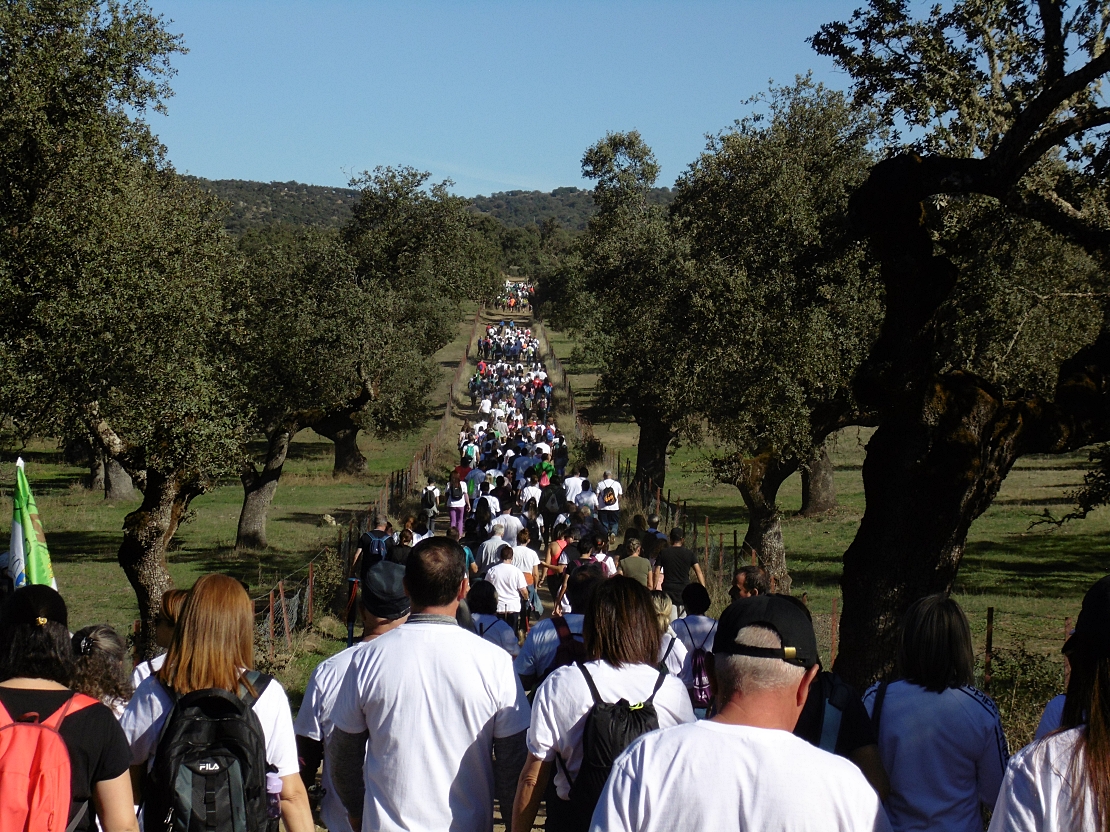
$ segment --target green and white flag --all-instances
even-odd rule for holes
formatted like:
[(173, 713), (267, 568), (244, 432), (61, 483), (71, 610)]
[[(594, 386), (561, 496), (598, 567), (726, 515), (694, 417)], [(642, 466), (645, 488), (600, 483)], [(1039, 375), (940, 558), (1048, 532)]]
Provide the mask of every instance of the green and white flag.
[(44, 532), (25, 472), (23, 459), (19, 458), (16, 463), (16, 484), (13, 496), (13, 512), (8, 569), (16, 588), (31, 584), (44, 584), (56, 587)]

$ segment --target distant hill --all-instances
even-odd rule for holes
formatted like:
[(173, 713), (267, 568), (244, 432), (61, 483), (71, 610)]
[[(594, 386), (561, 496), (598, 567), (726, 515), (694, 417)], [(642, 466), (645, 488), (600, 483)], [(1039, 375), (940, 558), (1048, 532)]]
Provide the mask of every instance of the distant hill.
[[(230, 212), (225, 224), (230, 233), (238, 235), (251, 228), (278, 222), (302, 226), (339, 227), (348, 219), (360, 192), (352, 189), (310, 185), (294, 182), (261, 182), (245, 180), (212, 180), (188, 177), (229, 204)], [(588, 219), (596, 212), (591, 191), (574, 187), (560, 187), (550, 192), (517, 190), (473, 197), (470, 201), (474, 212), (494, 217), (510, 228), (522, 228), (542, 224), (547, 218), (555, 218), (564, 227), (573, 231), (585, 230)], [(674, 198), (670, 188), (655, 188), (649, 196), (653, 202), (666, 205)]]
[(212, 180), (190, 177), (194, 181), (229, 204), (230, 214), (224, 225), (230, 233), (238, 235), (250, 228), (278, 222), (302, 226), (339, 227), (348, 219), (359, 194), (357, 190), (310, 185), (293, 182), (273, 182), (267, 183), (244, 180)]
[[(522, 227), (541, 224), (546, 218), (553, 217), (565, 227), (577, 231), (584, 230), (589, 219), (596, 211), (591, 191), (574, 187), (560, 187), (550, 192), (517, 190), (473, 197), (470, 202), (476, 212), (494, 216), (510, 227)], [(652, 202), (667, 205), (673, 200), (673, 192), (668, 188), (656, 188), (651, 191), (650, 198)]]

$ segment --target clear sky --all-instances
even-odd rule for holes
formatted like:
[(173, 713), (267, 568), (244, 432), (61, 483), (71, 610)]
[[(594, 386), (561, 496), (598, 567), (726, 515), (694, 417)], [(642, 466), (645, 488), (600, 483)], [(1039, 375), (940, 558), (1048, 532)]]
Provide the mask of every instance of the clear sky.
[(831, 87), (845, 88), (848, 80), (804, 42), (823, 22), (847, 19), (858, 3), (844, 0), (735, 0), (731, 2), (531, 2), (503, 0), (358, 2), (346, 0), (148, 0), (184, 38), (190, 54), (177, 56), (168, 116), (152, 115), (152, 123), (179, 172), (215, 179), (291, 180), (324, 185), (345, 185), (352, 175), (379, 165), (410, 165), (455, 182), (455, 192), (466, 196), (515, 189), (549, 190), (563, 185), (591, 186), (581, 179), (580, 162), (584, 150), (608, 131), (638, 129), (662, 163), (661, 185), (670, 185), (704, 146), (704, 135), (722, 130), (745, 113), (744, 99), (809, 70)]

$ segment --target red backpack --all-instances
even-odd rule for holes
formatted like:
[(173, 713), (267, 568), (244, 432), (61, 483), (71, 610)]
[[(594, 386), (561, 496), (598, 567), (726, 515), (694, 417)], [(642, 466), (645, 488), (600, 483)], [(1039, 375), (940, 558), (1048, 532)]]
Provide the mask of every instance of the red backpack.
[(85, 815), (88, 804), (83, 807), (72, 823), (68, 823), (71, 801), (71, 763), (68, 749), (59, 731), (62, 721), (68, 716), (96, 704), (97, 700), (82, 694), (75, 694), (45, 721), (40, 721), (38, 713), (27, 713), (14, 720), (0, 702), (0, 828), (6, 832), (71, 832)]

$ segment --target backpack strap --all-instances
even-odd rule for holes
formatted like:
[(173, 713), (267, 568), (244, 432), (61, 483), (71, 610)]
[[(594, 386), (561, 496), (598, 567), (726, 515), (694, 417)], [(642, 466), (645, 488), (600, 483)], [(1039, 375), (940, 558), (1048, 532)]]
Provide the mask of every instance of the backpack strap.
[[(673, 636), (662, 658), (659, 663), (659, 665), (665, 675), (667, 671), (666, 666), (666, 661), (669, 657), (677, 640), (677, 636)], [(658, 690), (657, 686), (656, 690)]]
[(555, 630), (559, 638), (560, 644), (566, 643), (567, 640), (573, 638), (573, 634), (568, 624), (563, 616), (556, 616), (551, 619)]
[(824, 699), (824, 710), (821, 736), (819, 745), (821, 749), (830, 753), (835, 753), (836, 742), (838, 738), (843, 714), (842, 710), (833, 703), (831, 697)]
[(871, 718), (872, 723), (877, 739), (879, 735), (879, 727), (883, 704), (889, 684), (888, 682), (884, 681), (880, 683), (876, 693), (875, 703), (873, 707)]
[(660, 673), (657, 679), (656, 683), (650, 696), (645, 700), (645, 704), (652, 703), (657, 693), (658, 693), (667, 677), (668, 672), (664, 664), (660, 669)]
[(66, 717), (99, 703), (98, 700), (81, 693), (76, 693), (57, 710), (42, 722), (43, 726), (57, 730)]
[[(261, 696), (273, 677), (255, 670), (247, 670), (242, 675), (237, 696), (249, 707), (253, 708), (256, 703)], [(244, 681), (249, 683), (250, 687), (243, 683)], [(254, 689), (254, 694), (250, 692), (250, 688)]]
[(590, 690), (595, 705), (605, 704), (601, 697), (591, 676), (582, 662), (576, 662), (576, 664), (584, 676)]

